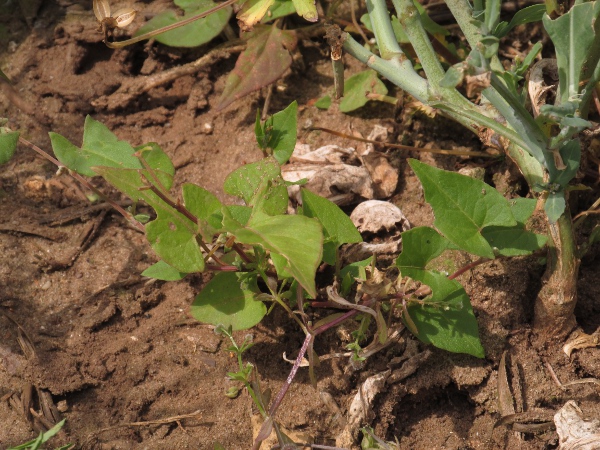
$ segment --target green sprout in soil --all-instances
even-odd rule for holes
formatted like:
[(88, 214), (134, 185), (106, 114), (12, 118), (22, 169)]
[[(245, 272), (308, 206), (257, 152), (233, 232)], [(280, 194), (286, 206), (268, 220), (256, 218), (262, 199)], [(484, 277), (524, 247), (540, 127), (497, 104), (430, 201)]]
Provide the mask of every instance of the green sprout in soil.
[[(64, 419), (47, 431), (40, 433), (37, 438), (19, 445), (11, 447), (6, 450), (40, 450), (44, 449), (43, 444), (47, 443), (50, 439), (60, 432), (65, 423)], [(68, 444), (55, 448), (55, 450), (66, 450), (72, 448), (73, 444)]]

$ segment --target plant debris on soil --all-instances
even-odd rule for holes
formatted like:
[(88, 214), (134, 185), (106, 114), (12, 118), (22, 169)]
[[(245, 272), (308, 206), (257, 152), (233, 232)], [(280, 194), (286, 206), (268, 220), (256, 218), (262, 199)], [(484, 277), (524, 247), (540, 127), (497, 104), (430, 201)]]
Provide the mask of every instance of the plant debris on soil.
[[(51, 441), (52, 447), (70, 442), (84, 449), (212, 449), (217, 442), (227, 449), (246, 449), (252, 447), (254, 415), (251, 399), (245, 394), (230, 400), (224, 393), (234, 385), (225, 374), (236, 370), (237, 362), (226, 350), (226, 340), (189, 316), (189, 305), (208, 277), (195, 274), (177, 282), (154, 282), (139, 275), (157, 260), (145, 238), (111, 208), (91, 206), (81, 186), (22, 145), (12, 160), (0, 169), (0, 447), (6, 448), (32, 439), (49, 423), (66, 418), (65, 428)], [(333, 446), (345, 431), (347, 414), (356, 395), (368, 378), (386, 373), (359, 426), (371, 425), (377, 437), (398, 442), (401, 449), (546, 449), (559, 447), (551, 417), (572, 399), (588, 420), (600, 419), (598, 383), (567, 384), (585, 378), (600, 379), (599, 348), (587, 346), (565, 355), (561, 342), (548, 342), (544, 349), (532, 346), (530, 329), (535, 295), (544, 269), (543, 254), (489, 262), (463, 274), (459, 280), (470, 294), (486, 356), (485, 360), (426, 347), (407, 333), (359, 367), (336, 355), (345, 350), (352, 323), (317, 338), (314, 349), (323, 359), (317, 369), (318, 389), (311, 387), (307, 368), (301, 368), (277, 414), (282, 426), (309, 442)], [(179, 50), (148, 42), (113, 51), (103, 44), (88, 0), (59, 0), (42, 4), (35, 18), (20, 16), (15, 2), (0, 11), (0, 67), (26, 106), (20, 108), (1, 92), (0, 117), (9, 117), (9, 126), (28, 140), (49, 151), (48, 130), (80, 143), (85, 117), (88, 113), (132, 145), (158, 141), (177, 167), (174, 191), (186, 182), (196, 183), (230, 202), (221, 187), (227, 174), (241, 165), (261, 158), (253, 133), (257, 108), (264, 109), (264, 91), (251, 94), (218, 113), (214, 110), (236, 57), (232, 51), (165, 83), (136, 90), (131, 87), (167, 70), (199, 59), (204, 49)], [(307, 129), (316, 126), (367, 137), (377, 125), (387, 129), (388, 141), (422, 147), (483, 150), (478, 139), (449, 121), (372, 102), (353, 114), (341, 114), (334, 105), (326, 112), (311, 105), (333, 89), (332, 65), (322, 38), (308, 38), (299, 42), (294, 64), (272, 93), (270, 114), (299, 101), (299, 142), (315, 149), (328, 144), (357, 148), (366, 144)], [(509, 162), (378, 148), (399, 178), (393, 195), (385, 199), (396, 205), (412, 226), (433, 224), (433, 216), (405, 159), (412, 156), (443, 169), (485, 168), (485, 177), (504, 193), (520, 179)], [(259, 326), (235, 337), (251, 334), (254, 345), (244, 356), (257, 370), (263, 387), (277, 393), (292, 367), (281, 355), (296, 356), (305, 334), (277, 307)], [(582, 330), (591, 335), (600, 325), (600, 253), (596, 247), (582, 260), (577, 317)], [(129, 4), (142, 13), (133, 28), (171, 3), (161, 0)], [(360, 64), (345, 56), (346, 76), (363, 69)], [(349, 431), (351, 445), (358, 449), (360, 437), (356, 428)], [(471, 256), (463, 254), (453, 264), (469, 264)], [(346, 207), (349, 214), (356, 205), (357, 197)], [(107, 191), (114, 199), (121, 199), (116, 191)]]

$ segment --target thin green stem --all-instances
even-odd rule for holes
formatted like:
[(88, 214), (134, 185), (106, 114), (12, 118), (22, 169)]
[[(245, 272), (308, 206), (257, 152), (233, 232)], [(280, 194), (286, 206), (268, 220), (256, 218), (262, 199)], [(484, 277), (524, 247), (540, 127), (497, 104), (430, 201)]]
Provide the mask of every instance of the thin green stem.
[(346, 33), (343, 47), (345, 51), (377, 72), (391, 81), (391, 82), (409, 93), (418, 100), (424, 103), (428, 103), (431, 99), (429, 88), (429, 83), (418, 74), (414, 69), (412, 64), (404, 54), (394, 56), (392, 59), (387, 60), (375, 55), (361, 45), (348, 34)]
[(422, 25), (419, 13), (412, 0), (392, 0), (394, 6), (399, 20), (413, 47), (426, 74), (431, 87), (436, 94), (441, 90), (439, 84), (445, 73), (429, 39), (428, 35)]
[[(473, 10), (468, 0), (446, 0), (445, 2), (455, 19), (472, 49), (476, 48), (482, 37), (482, 35), (479, 29), (473, 20)], [(496, 54), (492, 59), (490, 64), (493, 71), (502, 71), (504, 70)]]
[(367, 0), (366, 4), (373, 30), (378, 46), (380, 55), (383, 59), (390, 60), (404, 54), (398, 43), (391, 24), (389, 13), (385, 0)]

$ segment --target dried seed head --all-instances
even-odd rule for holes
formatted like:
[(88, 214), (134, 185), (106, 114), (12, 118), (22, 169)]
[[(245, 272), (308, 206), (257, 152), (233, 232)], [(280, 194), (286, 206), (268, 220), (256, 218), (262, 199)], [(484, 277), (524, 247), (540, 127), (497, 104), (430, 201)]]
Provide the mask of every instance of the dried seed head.
[(108, 0), (93, 0), (93, 10), (96, 17), (99, 22), (103, 22), (102, 21), (110, 16), (110, 5)]
[(112, 16), (116, 21), (117, 25), (116, 26), (120, 28), (123, 28), (127, 26), (132, 23), (136, 15), (137, 11), (132, 8), (126, 8), (118, 11)]

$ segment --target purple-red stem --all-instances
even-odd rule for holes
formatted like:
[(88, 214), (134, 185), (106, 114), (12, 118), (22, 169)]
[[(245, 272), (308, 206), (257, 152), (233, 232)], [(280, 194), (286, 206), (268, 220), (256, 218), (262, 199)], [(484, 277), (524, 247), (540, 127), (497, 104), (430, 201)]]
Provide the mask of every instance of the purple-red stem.
[(314, 338), (316, 336), (359, 313), (359, 310), (352, 310), (345, 313), (341, 316), (328, 323), (321, 326), (311, 331), (307, 334), (303, 344), (285, 383), (278, 393), (269, 410), (269, 417), (273, 418), (276, 412), (292, 382), (303, 360), (309, 345)]
[(463, 267), (447, 278), (452, 279), (456, 278), (461, 275), (465, 272), (473, 268), (486, 262), (491, 261), (487, 258), (481, 258)]

